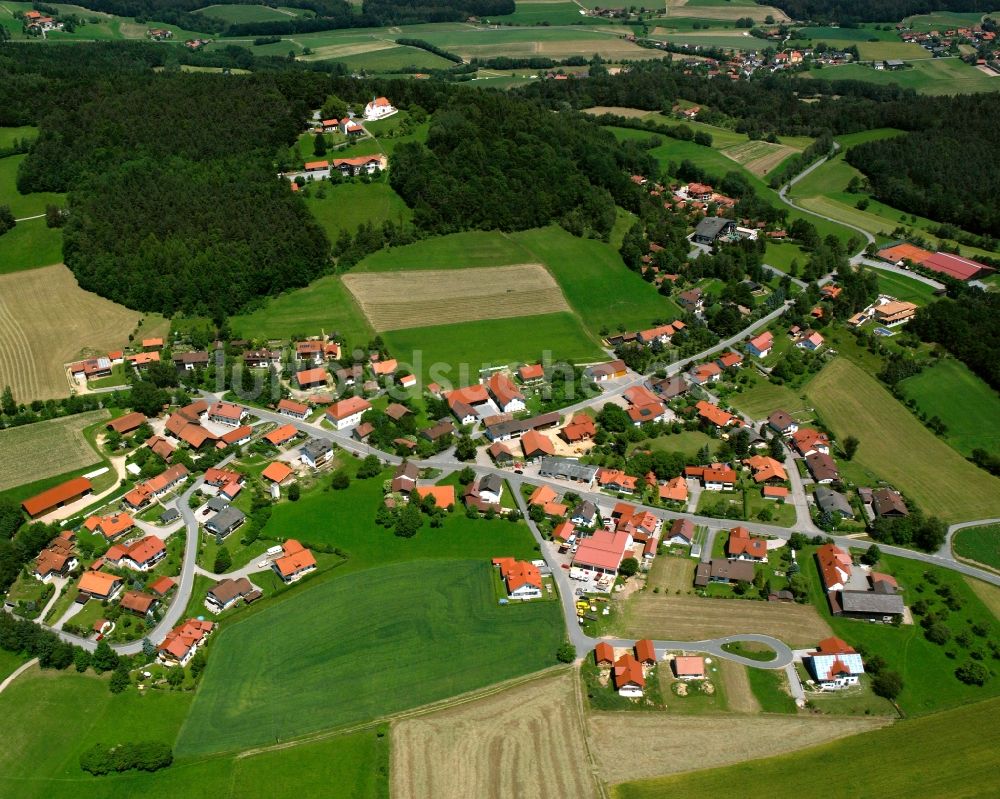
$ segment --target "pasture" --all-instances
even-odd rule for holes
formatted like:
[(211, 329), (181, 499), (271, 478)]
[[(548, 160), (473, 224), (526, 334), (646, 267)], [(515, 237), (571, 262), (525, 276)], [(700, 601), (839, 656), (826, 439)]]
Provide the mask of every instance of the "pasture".
[(266, 22), (282, 22), (302, 16), (313, 16), (313, 13), (303, 9), (283, 9), (275, 8), (265, 5), (210, 5), (193, 12), (204, 16), (222, 20), (231, 24)]
[(16, 218), (21, 218), (44, 214), (48, 204), (54, 204), (61, 207), (65, 205), (65, 194), (40, 192), (27, 194), (20, 193), (16, 186), (16, 179), (19, 166), (27, 156), (23, 155), (17, 155), (0, 158), (0, 205), (8, 205)]
[(449, 68), (454, 64), (447, 59), (422, 49), (408, 46), (392, 46), (384, 48), (373, 48), (362, 52), (336, 56), (329, 60), (343, 63), (352, 69), (380, 73), (396, 73), (409, 68), (428, 70)]
[(998, 91), (999, 78), (990, 76), (957, 58), (926, 58), (911, 62), (911, 66), (903, 70), (891, 71), (879, 71), (861, 64), (850, 64), (797, 73), (797, 77), (806, 79), (815, 78), (826, 81), (859, 80), (882, 85), (896, 84), (904, 88), (911, 88), (918, 92), (933, 95), (951, 95), (965, 93)]
[(1000, 570), (1000, 524), (969, 528), (958, 531), (952, 539), (952, 548), (954, 553), (960, 557), (986, 565), (994, 569)]
[(516, 6), (515, 13), (491, 17), (491, 21), (515, 25), (573, 25), (584, 21), (590, 24), (599, 24), (605, 20), (588, 18), (582, 14), (579, 6), (571, 2), (518, 2)]
[(919, 45), (900, 41), (859, 42), (856, 44), (861, 60), (899, 59), (910, 62), (920, 60), (933, 58), (931, 53)]
[(711, 19), (729, 21), (734, 21), (742, 17), (749, 17), (762, 24), (766, 16), (771, 15), (776, 22), (788, 21), (788, 16), (781, 10), (773, 6), (759, 5), (751, 0), (665, 0), (668, 18), (681, 17), (692, 17), (700, 19)]
[(597, 797), (595, 781), (585, 757), (586, 746), (579, 708), (575, 670), (565, 670), (554, 676), (542, 678), (467, 703), (396, 722), (392, 727), (391, 790), (394, 799), (419, 799), (432, 796), (438, 799), (463, 799), (467, 797), (532, 796)]
[(96, 410), (27, 425), (0, 430), (0, 491), (83, 468), (99, 463), (101, 459), (84, 435), (83, 430), (90, 425), (111, 417), (107, 410)]
[(1000, 515), (1000, 480), (977, 468), (929, 431), (866, 371), (844, 358), (838, 358), (829, 364), (809, 383), (806, 392), (823, 421), (841, 441), (851, 434), (861, 440), (854, 462), (887, 480), (915, 502), (927, 514), (937, 516), (949, 523), (971, 519), (990, 518)]
[(570, 310), (558, 285), (544, 267), (537, 263), (480, 269), (424, 270), (416, 280), (402, 272), (348, 274), (342, 279), (377, 332), (400, 329), (562, 312)]
[(305, 193), (304, 200), (310, 211), (323, 228), (331, 242), (335, 242), (342, 231), (355, 233), (359, 225), (370, 222), (377, 227), (387, 220), (400, 225), (412, 219), (412, 212), (386, 181), (380, 181), (368, 184), (359, 183), (323, 184), (321, 193), (317, 186), (309, 186)]
[(943, 438), (962, 455), (969, 456), (973, 449), (981, 448), (1000, 456), (1000, 432), (995, 421), (1000, 419), (1000, 396), (959, 360), (952, 358), (945, 358), (935, 362), (920, 373), (901, 382), (899, 387), (905, 397), (914, 400), (919, 408), (930, 417), (938, 416), (948, 428)]
[[(802, 793), (824, 795), (835, 782), (838, 791), (851, 796), (879, 796), (943, 795), (967, 797), (995, 795), (1000, 790), (994, 738), (981, 732), (993, 728), (1000, 700), (994, 699), (855, 735), (793, 754), (774, 752), (772, 757), (729, 766), (663, 778), (629, 782), (612, 788), (615, 799), (658, 799), (665, 796), (724, 796), (739, 784), (741, 797), (760, 799)], [(751, 732), (741, 742), (753, 741), (755, 737)]]
[[(876, 728), (886, 723), (884, 719), (860, 719), (828, 717), (783, 717), (779, 715), (714, 714), (701, 716), (672, 714), (668, 711), (664, 713), (593, 713), (588, 718), (591, 747), (598, 765), (598, 771), (604, 782), (613, 783), (715, 767), (768, 757), (813, 746)], [(651, 794), (651, 796), (705, 796), (710, 794), (672, 792)], [(732, 795), (732, 782), (728, 791), (713, 795)]]
[(0, 149), (6, 148), (12, 146), (14, 141), (33, 140), (38, 136), (38, 128), (33, 126), (9, 127), (0, 126)]
[(787, 386), (773, 383), (756, 373), (751, 373), (750, 383), (740, 391), (729, 394), (726, 399), (734, 406), (755, 419), (764, 419), (778, 407), (796, 417), (806, 407), (800, 389), (792, 389)]
[(44, 219), (35, 219), (21, 222), (0, 237), (0, 276), (11, 273), (57, 264), (62, 261), (62, 233), (60, 229), (47, 227)]
[(654, 594), (643, 592), (630, 598), (616, 626), (616, 632), (633, 637), (647, 637), (663, 640), (686, 640), (695, 641), (735, 634), (751, 632), (774, 636), (793, 646), (809, 646), (831, 634), (830, 628), (814, 607), (804, 605)]
[(140, 318), (138, 313), (81, 289), (69, 269), (60, 265), (0, 276), (0, 385), (10, 385), (16, 398), (23, 402), (69, 395), (68, 378), (63, 365), (86, 354), (103, 354), (124, 345)]
[(489, 561), (438, 561), (430, 570), (425, 563), (403, 563), (331, 579), (220, 631), (192, 709), (179, 735), (176, 750), (180, 756), (237, 750), (374, 719), (550, 666), (563, 635), (557, 602), (499, 608), (494, 600)]
[(72, 669), (59, 673), (42, 671), (35, 667), (20, 677), (0, 696), (0, 707), (10, 739), (0, 754), (0, 794), (25, 799), (121, 799), (153, 799), (167, 795), (191, 795), (191, 786), (197, 784), (200, 796), (277, 796), (289, 792), (304, 799), (329, 796), (329, 783), (338, 784), (338, 795), (352, 799), (382, 799), (387, 793), (388, 737), (379, 738), (374, 730), (229, 759), (217, 758), (195, 762), (177, 762), (170, 768), (152, 774), (140, 772), (94, 777), (79, 769), (79, 753), (98, 742), (107, 745), (136, 740), (157, 740), (172, 744), (194, 697), (186, 691), (148, 690), (141, 695), (134, 687), (118, 695), (109, 693), (106, 678), (78, 674)]

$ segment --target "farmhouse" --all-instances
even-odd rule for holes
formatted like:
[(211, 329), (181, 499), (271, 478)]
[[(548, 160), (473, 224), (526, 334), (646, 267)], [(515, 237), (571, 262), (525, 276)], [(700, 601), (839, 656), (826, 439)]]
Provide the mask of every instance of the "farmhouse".
[(23, 501), (21, 505), (24, 510), (30, 517), (35, 518), (57, 508), (62, 507), (92, 493), (92, 484), (86, 477), (76, 477)]
[(504, 441), (528, 431), (552, 427), (558, 424), (560, 420), (560, 414), (556, 412), (550, 412), (526, 419), (507, 419), (508, 414), (504, 414), (497, 417), (488, 417), (483, 421), (486, 425), (486, 436), (492, 441)]
[(889, 623), (901, 618), (905, 609), (902, 597), (894, 593), (885, 593), (870, 591), (842, 590), (839, 594), (839, 613), (832, 594), (830, 596), (831, 604), (834, 614), (843, 616), (871, 621)]
[(538, 382), (544, 379), (544, 369), (541, 364), (533, 364), (529, 365), (525, 364), (518, 368), (518, 377), (525, 384)]
[(703, 293), (700, 288), (695, 288), (678, 294), (676, 299), (679, 305), (683, 308), (693, 313), (699, 312), (703, 307)]
[(595, 365), (588, 367), (585, 371), (585, 375), (590, 379), (598, 383), (627, 376), (627, 368), (623, 360), (618, 359), (610, 362)]
[(327, 462), (332, 458), (333, 452), (333, 444), (329, 441), (325, 439), (315, 438), (309, 438), (302, 446), (300, 450), (300, 461), (311, 468), (315, 469)]
[(208, 408), (207, 415), (208, 420), (220, 424), (231, 427), (238, 427), (248, 414), (246, 408), (232, 403), (224, 402), (216, 402)]
[(573, 560), (573, 565), (600, 573), (615, 575), (624, 558), (626, 550), (630, 549), (633, 544), (633, 537), (625, 532), (611, 532), (603, 530), (599, 530), (592, 536), (583, 540), (580, 544)]
[(525, 459), (530, 460), (541, 457), (553, 455), (555, 450), (552, 441), (546, 436), (534, 430), (530, 430), (525, 432), (521, 439), (521, 444)]
[(593, 418), (587, 414), (581, 412), (574, 415), (569, 423), (561, 430), (559, 434), (562, 439), (570, 444), (591, 439), (596, 433), (596, 427)]
[(993, 273), (994, 269), (979, 262), (970, 259), (947, 253), (939, 252), (931, 255), (919, 264), (927, 269), (961, 281), (968, 281), (987, 276)]
[(207, 368), (209, 361), (209, 353), (202, 351), (192, 351), (190, 352), (178, 353), (173, 356), (173, 362), (175, 367), (180, 371), (193, 371), (200, 368)]
[(371, 404), (365, 399), (358, 397), (351, 397), (331, 404), (326, 412), (327, 419), (333, 423), (337, 430), (342, 430), (360, 424), (362, 414), (372, 408)]
[(123, 582), (122, 578), (104, 572), (88, 570), (83, 573), (78, 584), (78, 596), (76, 601), (84, 603), (91, 598), (101, 601), (109, 601), (114, 599), (123, 587)]
[(831, 637), (819, 642), (816, 651), (809, 653), (802, 661), (821, 690), (838, 690), (859, 684), (859, 678), (864, 672), (861, 655), (839, 638)]
[(217, 615), (233, 606), (241, 599), (245, 598), (248, 603), (252, 601), (251, 595), (260, 593), (245, 576), (237, 579), (226, 578), (218, 582), (207, 591), (204, 603), (206, 608)]
[(499, 441), (495, 441), (488, 447), (487, 452), (497, 465), (502, 467), (510, 465), (514, 459), (514, 453), (503, 443)]
[(597, 474), (597, 467), (582, 464), (573, 459), (549, 457), (541, 460), (539, 466), (539, 476), (556, 479), (567, 480), (583, 483), (588, 486), (592, 486)]
[(825, 544), (820, 546), (815, 555), (825, 590), (831, 592), (842, 590), (849, 580), (853, 573), (853, 565), (850, 555), (842, 549), (833, 544)]
[(770, 331), (767, 331), (754, 337), (749, 340), (746, 345), (746, 349), (748, 353), (758, 358), (766, 358), (770, 353), (774, 343), (774, 339), (773, 335)]
[(507, 413), (514, 413), (525, 409), (524, 397), (509, 378), (501, 372), (496, 372), (491, 375), (486, 384), (488, 391), (502, 412)]
[(739, 560), (713, 559), (708, 562), (699, 562), (697, 566), (694, 583), (695, 587), (705, 587), (711, 582), (716, 582), (726, 584), (733, 582), (749, 583), (753, 581), (755, 572), (753, 562), (746, 560)]
[(445, 420), (439, 422), (431, 427), (420, 431), (420, 436), (432, 442), (437, 442), (454, 434), (456, 430), (454, 425), (451, 421)]
[(506, 585), (508, 598), (522, 600), (536, 599), (542, 597), (542, 579), (538, 567), (529, 562), (516, 560), (510, 557), (493, 558), (493, 565), (499, 568), (501, 577)]
[(173, 446), (164, 438), (157, 435), (153, 435), (145, 441), (145, 446), (161, 458), (168, 464), (171, 462), (175, 451)]
[(731, 529), (727, 544), (727, 556), (734, 560), (746, 560), (756, 562), (767, 562), (767, 542), (762, 538), (750, 536), (749, 529), (739, 526)]
[(306, 574), (316, 569), (317, 565), (314, 557), (310, 550), (305, 548), (295, 539), (288, 539), (282, 547), (282, 556), (273, 560), (272, 567), (285, 584), (290, 584), (300, 579)]
[(109, 376), (112, 374), (112, 360), (108, 357), (98, 357), (96, 358), (91, 358), (70, 364), (69, 369), (74, 378), (78, 379), (82, 377), (86, 380), (91, 380)]
[(176, 666), (185, 667), (204, 643), (215, 627), (215, 623), (194, 619), (189, 619), (169, 632), (158, 648), (158, 658), (163, 665), (170, 667)]
[(309, 406), (303, 403), (299, 403), (289, 399), (283, 399), (278, 402), (277, 409), (278, 413), (301, 420), (306, 418), (309, 413)]
[(375, 121), (396, 114), (397, 110), (386, 97), (376, 97), (365, 106), (364, 117), (367, 121)]
[(106, 428), (122, 435), (126, 435), (133, 432), (148, 421), (145, 414), (136, 411), (124, 415), (107, 423)]
[(672, 667), (675, 675), (678, 679), (685, 680), (700, 680), (705, 678), (705, 667), (704, 658), (700, 656), (677, 656), (673, 658)]

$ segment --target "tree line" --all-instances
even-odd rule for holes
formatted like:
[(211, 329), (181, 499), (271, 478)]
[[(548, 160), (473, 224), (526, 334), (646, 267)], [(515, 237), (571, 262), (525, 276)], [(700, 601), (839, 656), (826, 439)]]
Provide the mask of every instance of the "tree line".
[(995, 344), (1000, 334), (1000, 295), (970, 289), (962, 292), (957, 299), (947, 299), (934, 302), (919, 310), (915, 318), (910, 324), (911, 329), (921, 340), (938, 343), (947, 349), (996, 390), (1000, 390), (1000, 353)]
[(868, 21), (897, 21), (916, 14), (925, 14), (935, 11), (966, 12), (984, 12), (993, 10), (995, 3), (991, 0), (775, 0), (771, 3), (793, 19), (822, 22), (857, 23)]

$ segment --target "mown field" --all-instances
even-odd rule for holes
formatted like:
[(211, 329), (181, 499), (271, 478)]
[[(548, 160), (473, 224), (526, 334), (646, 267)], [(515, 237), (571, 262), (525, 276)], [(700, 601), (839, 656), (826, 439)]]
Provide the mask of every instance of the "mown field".
[[(881, 85), (897, 84), (903, 88), (909, 88), (921, 93), (936, 95), (997, 91), (1000, 78), (990, 76), (956, 58), (925, 59), (912, 61), (912, 67), (894, 71), (878, 71), (860, 64), (847, 64), (796, 74), (803, 79), (821, 79), (825, 81), (858, 80)], [(880, 56), (884, 58), (894, 58), (899, 56)]]
[(841, 441), (849, 435), (855, 435), (861, 442), (853, 461), (890, 482), (919, 505), (926, 514), (935, 515), (948, 522), (1000, 516), (1000, 480), (977, 468), (929, 431), (867, 372), (844, 358), (837, 358), (820, 372), (807, 387), (807, 394), (822, 419)]
[(880, 293), (891, 295), (899, 300), (911, 302), (920, 306), (927, 305), (935, 299), (934, 292), (934, 287), (922, 282), (895, 273), (882, 270), (874, 269), (878, 282), (878, 289)]
[[(53, 204), (61, 207), (65, 206), (65, 194), (40, 192), (27, 194), (19, 193), (16, 184), (16, 179), (19, 166), (27, 156), (23, 155), (0, 158), (0, 205), (8, 205), (16, 218), (23, 218), (46, 213), (46, 205)], [(18, 131), (22, 129), (15, 128), (10, 130)], [(0, 131), (8, 130), (0, 127)], [(0, 148), (4, 143), (0, 141)]]
[(465, 799), (469, 797), (534, 796), (597, 797), (596, 783), (584, 755), (586, 746), (577, 699), (576, 673), (568, 669), (552, 677), (542, 678), (457, 706), (392, 724), (391, 786), (393, 799)]
[(304, 9), (282, 9), (274, 8), (264, 5), (209, 5), (194, 12), (205, 16), (223, 20), (233, 24), (257, 22), (282, 22), (301, 16), (314, 16), (311, 12)]
[(113, 776), (93, 777), (78, 768), (79, 753), (98, 742), (109, 747), (122, 742), (156, 740), (172, 744), (192, 703), (192, 693), (160, 690), (139, 694), (134, 687), (118, 695), (109, 693), (106, 678), (68, 672), (43, 672), (35, 668), (20, 676), (0, 697), (8, 740), (0, 753), (0, 795), (22, 799), (117, 799), (153, 799), (167, 795), (231, 797), (271, 797), (285, 794), (310, 799), (329, 796), (329, 784), (337, 784), (337, 795), (354, 799), (385, 799), (388, 795), (388, 740), (373, 730), (246, 756), (182, 762), (157, 773), (130, 772)]
[(369, 184), (349, 183), (323, 186), (325, 196), (319, 197), (316, 187), (310, 187), (308, 195), (304, 198), (308, 208), (326, 232), (330, 240), (335, 243), (342, 231), (347, 231), (353, 235), (361, 224), (369, 222), (378, 227), (385, 221), (390, 221), (398, 225), (408, 222), (412, 217), (412, 212), (386, 182), (379, 182)]
[[(67, 396), (70, 390), (63, 365), (85, 354), (102, 354), (125, 345), (140, 318), (138, 313), (81, 289), (69, 269), (62, 264), (20, 273), (0, 275), (0, 386), (11, 385), (15, 398), (23, 402)], [(21, 226), (0, 239), (0, 256), (3, 241)], [(41, 220), (26, 224), (44, 224)]]
[(995, 422), (1000, 418), (1000, 396), (961, 362), (952, 358), (945, 358), (938, 361), (915, 376), (902, 381), (900, 388), (906, 398), (914, 400), (920, 409), (930, 417), (938, 416), (948, 427), (944, 439), (963, 455), (971, 455), (973, 449), (980, 448), (1000, 455), (1000, 430)]
[(177, 740), (177, 754), (192, 755), (239, 750), (375, 718), (550, 666), (562, 636), (560, 610), (555, 602), (502, 608), (495, 604), (488, 560), (400, 564), (363, 572), (356, 572), (328, 581), (219, 632), (201, 687)]
[(47, 227), (44, 219), (36, 219), (19, 223), (0, 238), (0, 276), (25, 270), (57, 264), (62, 261), (62, 233), (60, 229)]
[[(735, 763), (745, 760), (757, 760), (856, 734), (884, 724), (884, 720), (823, 717), (817, 718), (771, 715), (708, 714), (701, 716), (672, 714), (668, 712), (642, 712), (594, 713), (588, 717), (591, 746), (602, 778), (608, 784)], [(706, 796), (717, 794), (658, 792), (649, 796)], [(733, 783), (728, 790), (717, 795), (734, 795)], [(742, 784), (735, 795), (744, 795)]]
[(110, 416), (106, 410), (97, 410), (17, 427), (0, 430), (0, 491), (19, 485), (32, 482), (99, 463), (101, 459), (83, 434), (85, 428)]
[(755, 760), (723, 768), (618, 785), (612, 790), (616, 799), (659, 799), (665, 796), (724, 796), (739, 784), (739, 794), (750, 799), (803, 794), (828, 795), (833, 784), (839, 794), (855, 796), (912, 796), (987, 797), (1000, 793), (994, 738), (982, 732), (994, 728), (994, 718), (1000, 710), (1000, 700), (996, 699), (901, 723), (793, 754)]
[(987, 526), (968, 528), (958, 531), (952, 539), (952, 550), (959, 556), (991, 567), (1000, 570), (1000, 525), (996, 524)]

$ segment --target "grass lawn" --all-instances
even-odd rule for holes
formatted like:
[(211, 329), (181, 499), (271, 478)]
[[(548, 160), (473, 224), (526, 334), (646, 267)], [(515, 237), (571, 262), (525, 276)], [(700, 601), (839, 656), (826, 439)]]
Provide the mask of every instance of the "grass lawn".
[(930, 417), (937, 416), (948, 426), (945, 440), (963, 455), (971, 455), (973, 449), (981, 448), (1000, 455), (1000, 432), (996, 423), (1000, 416), (1000, 396), (959, 360), (945, 357), (915, 376), (902, 381), (900, 388), (907, 399), (913, 399), (921, 410)]
[(187, 755), (240, 749), (368, 719), (437, 700), (549, 666), (563, 634), (557, 602), (501, 607), (494, 602), (489, 561), (443, 561), (433, 564), (413, 562), (350, 574), (321, 584), (220, 632), (192, 710), (178, 738), (177, 753)]
[(800, 268), (804, 267), (810, 256), (797, 245), (785, 242), (781, 243), (768, 242), (765, 254), (765, 263), (775, 267), (781, 271), (788, 272), (793, 261), (797, 261)]
[(873, 269), (878, 279), (878, 289), (880, 293), (888, 294), (900, 300), (923, 306), (928, 304), (935, 299), (933, 287), (922, 282), (894, 273), (888, 272), (878, 269)]
[(996, 699), (845, 738), (801, 752), (719, 768), (614, 786), (611, 794), (616, 799), (656, 799), (667, 796), (725, 796), (738, 784), (740, 797), (759, 799), (788, 795), (828, 794), (832, 783), (846, 796), (888, 796), (941, 795), (969, 797), (995, 795), (1000, 791), (994, 737), (982, 733), (995, 727), (995, 716), (1000, 710), (1000, 700)]
[(729, 393), (725, 398), (727, 402), (755, 419), (764, 419), (777, 409), (782, 409), (794, 416), (803, 410), (806, 404), (802, 396), (802, 390), (791, 389), (786, 385), (776, 385), (757, 373), (753, 373), (753, 379), (750, 387), (744, 387), (742, 391)]
[(650, 439), (637, 443), (632, 449), (647, 449), (654, 452), (659, 451), (671, 451), (682, 452), (692, 457), (696, 456), (703, 446), (707, 445), (714, 450), (719, 441), (698, 430), (684, 431), (677, 434), (664, 435), (654, 439)]
[(1000, 480), (975, 467), (944, 442), (937, 438), (866, 371), (845, 358), (837, 358), (823, 369), (808, 385), (807, 394), (822, 419), (841, 440), (853, 434), (861, 441), (854, 461), (886, 479), (919, 505), (926, 513), (938, 516), (948, 522), (1000, 516)]
[(394, 356), (409, 364), (415, 373), (439, 382), (443, 380), (458, 385), (477, 378), (479, 369), (487, 365), (516, 362), (535, 362), (548, 351), (553, 360), (592, 362), (608, 357), (574, 314), (563, 313), (478, 321), (387, 331), (381, 335)]
[(318, 186), (310, 186), (304, 201), (325, 231), (331, 242), (336, 242), (339, 235), (345, 230), (353, 234), (361, 224), (369, 222), (378, 227), (385, 221), (401, 224), (412, 219), (412, 212), (384, 179), (374, 183), (344, 183), (336, 185), (322, 184), (325, 197), (318, 198)]
[(134, 772), (113, 776), (93, 777), (79, 770), (78, 754), (95, 743), (110, 744), (135, 740), (161, 740), (172, 744), (194, 697), (190, 692), (149, 691), (143, 696), (133, 688), (115, 696), (108, 691), (106, 678), (77, 674), (71, 669), (60, 674), (33, 669), (18, 679), (0, 698), (9, 740), (0, 756), (0, 794), (27, 799), (121, 799), (152, 799), (170, 794), (191, 795), (191, 785), (198, 785), (198, 796), (271, 796), (291, 794), (306, 799), (328, 796), (330, 780), (338, 784), (337, 795), (357, 799), (381, 799), (387, 795), (388, 737), (374, 730), (240, 758), (179, 762), (165, 770), (151, 774)]
[(763, 712), (780, 713), (797, 713), (797, 708), (794, 700), (788, 692), (787, 677), (783, 670), (773, 670), (753, 668), (748, 668), (747, 672), (752, 691), (759, 703)]
[(0, 681), (7, 678), (11, 674), (25, 662), (29, 659), (26, 656), (0, 649)]
[(339, 276), (329, 275), (312, 282), (309, 286), (286, 293), (265, 303), (260, 309), (231, 318), (231, 327), (242, 336), (254, 338), (280, 339), (319, 334), (321, 328), (328, 334), (340, 333), (347, 350), (365, 346), (373, 335), (373, 331), (351, 295), (344, 286)]
[[(884, 555), (877, 567), (897, 578), (907, 607), (924, 597), (937, 609), (944, 607), (935, 593), (937, 586), (948, 585), (960, 602), (960, 609), (949, 613), (946, 623), (953, 637), (944, 647), (926, 639), (919, 623), (897, 627), (832, 616), (821, 586), (813, 548), (809, 546), (798, 557), (808, 584), (810, 600), (837, 635), (856, 648), (861, 647), (870, 655), (877, 654), (885, 659), (888, 668), (902, 675), (904, 689), (896, 701), (908, 716), (921, 715), (995, 696), (1000, 693), (1000, 681), (994, 677), (982, 687), (964, 685), (953, 675), (956, 667), (969, 660), (968, 649), (959, 645), (956, 638), (973, 624), (981, 624), (988, 631), (988, 639), (972, 635), (974, 649), (985, 650), (985, 641), (1000, 636), (1000, 624), (988, 608), (959, 573), (906, 559)], [(932, 585), (923, 575), (932, 572), (938, 583)], [(985, 664), (992, 669), (987, 652)]]
[(62, 263), (62, 234), (60, 229), (47, 227), (44, 219), (35, 219), (19, 223), (0, 237), (0, 275)]
[(580, 7), (574, 3), (566, 2), (534, 2), (530, 3), (518, 3), (514, 13), (500, 16), (491, 17), (492, 21), (515, 25), (573, 25), (581, 20)]
[(14, 140), (22, 141), (26, 139), (33, 140), (38, 136), (38, 128), (33, 126), (22, 126), (20, 127), (0, 127), (0, 149), (12, 147)]
[(996, 569), (1000, 569), (1000, 525), (995, 525), (962, 529), (953, 537), (952, 544), (953, 550), (958, 556), (990, 566)]

